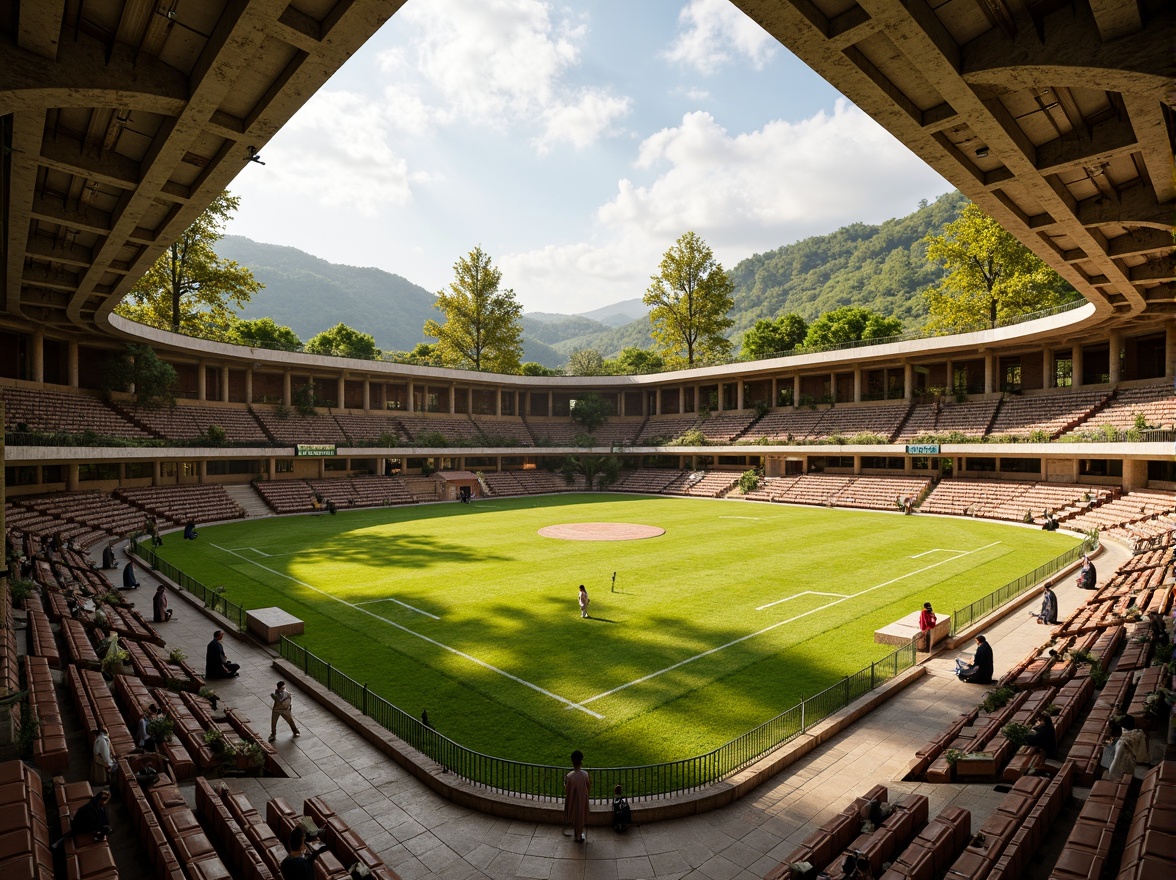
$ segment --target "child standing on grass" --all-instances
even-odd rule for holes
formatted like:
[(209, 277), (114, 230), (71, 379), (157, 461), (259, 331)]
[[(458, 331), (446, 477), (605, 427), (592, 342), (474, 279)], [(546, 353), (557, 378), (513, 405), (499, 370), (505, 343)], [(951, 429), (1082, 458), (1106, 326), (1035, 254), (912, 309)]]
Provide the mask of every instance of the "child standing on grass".
[(589, 618), (589, 613), (588, 615), (589, 598), (585, 587), (582, 583), (579, 587), (579, 594), (578, 601), (581, 614), (581, 618)]

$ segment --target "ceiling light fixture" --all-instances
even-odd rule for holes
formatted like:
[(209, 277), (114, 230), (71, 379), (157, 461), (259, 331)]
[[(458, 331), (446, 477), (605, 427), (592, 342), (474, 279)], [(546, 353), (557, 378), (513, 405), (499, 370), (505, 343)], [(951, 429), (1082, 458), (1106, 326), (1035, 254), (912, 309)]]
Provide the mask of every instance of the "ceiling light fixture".
[(249, 161), (262, 165), (266, 164), (261, 158), (258, 150), (253, 146), (249, 146), (248, 149), (249, 156), (248, 157)]
[(975, 156), (978, 158), (986, 158), (989, 154), (989, 150), (987, 146), (983, 146), (976, 149), (975, 152)]

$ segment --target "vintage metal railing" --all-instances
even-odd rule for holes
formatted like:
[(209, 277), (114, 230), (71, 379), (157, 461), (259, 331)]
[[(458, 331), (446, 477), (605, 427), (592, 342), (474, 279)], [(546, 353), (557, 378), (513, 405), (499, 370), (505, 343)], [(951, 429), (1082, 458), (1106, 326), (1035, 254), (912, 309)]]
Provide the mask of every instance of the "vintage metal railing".
[[(609, 800), (616, 785), (622, 785), (628, 797), (662, 798), (693, 791), (719, 781), (744, 768), (916, 663), (916, 650), (913, 641), (708, 753), (678, 760), (640, 766), (588, 768), (592, 778), (592, 798)], [(369, 686), (354, 679), (285, 636), (278, 647), (283, 658), (399, 738), (457, 776), (489, 791), (540, 801), (555, 802), (563, 797), (563, 781), (568, 767), (515, 761), (487, 755), (462, 746), (370, 690)]]
[(176, 584), (199, 599), (205, 607), (235, 622), (238, 631), (244, 631), (246, 627), (245, 608), (226, 599), (224, 587), (208, 587), (181, 571), (169, 562), (158, 557), (150, 543), (150, 539), (142, 535), (138, 535), (131, 538), (128, 550), (144, 562)]
[(953, 612), (951, 634), (955, 635), (1056, 572), (1075, 562), (1085, 553), (1090, 552), (1097, 547), (1097, 540), (1088, 537), (1080, 544), (1073, 547), (1062, 554), (968, 605)]

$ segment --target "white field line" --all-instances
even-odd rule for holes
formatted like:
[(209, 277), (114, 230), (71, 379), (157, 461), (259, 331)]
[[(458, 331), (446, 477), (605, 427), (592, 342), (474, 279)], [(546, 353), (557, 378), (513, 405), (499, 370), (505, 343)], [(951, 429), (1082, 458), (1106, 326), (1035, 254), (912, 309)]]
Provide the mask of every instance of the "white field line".
[(721, 515), (716, 518), (724, 519), (747, 520), (751, 520), (758, 521), (763, 518), (756, 516), (728, 515)]
[(820, 607), (785, 620), (777, 622), (759, 630), (675, 663), (670, 666), (604, 692), (600, 693), (582, 701), (580, 705), (584, 706), (599, 699), (609, 696), (637, 684), (643, 683), (692, 662), (771, 631), (785, 624), (793, 622), (809, 615), (889, 585), (901, 580), (956, 560), (964, 556), (983, 551), (1001, 543), (997, 541), (983, 547), (967, 551), (959, 551), (958, 555), (897, 577), (885, 582), (844, 597), (833, 600)]
[(927, 551), (911, 556), (910, 559), (917, 559), (935, 552), (941, 552), (958, 553), (962, 551), (940, 548), (934, 548)]
[(269, 558), (271, 554), (265, 552), (252, 547), (242, 547), (240, 548), (234, 548), (230, 549), (226, 548), (220, 548), (230, 552), (249, 551)]
[(850, 598), (845, 594), (815, 591), (805, 591), (767, 604), (756, 608), (757, 611), (761, 611), (779, 604), (785, 603), (804, 596), (811, 595), (829, 596), (840, 598)]
[[(232, 550), (212, 544), (219, 549), (271, 573), (287, 579), (330, 599), (383, 622), (415, 637), (538, 692), (557, 701), (569, 708), (577, 709), (597, 719), (603, 719), (603, 716), (576, 703), (468, 654), (415, 631), (366, 609), (342, 599), (303, 581), (265, 566), (258, 562), (247, 558)], [(429, 614), (429, 616), (439, 620), (436, 616)]]

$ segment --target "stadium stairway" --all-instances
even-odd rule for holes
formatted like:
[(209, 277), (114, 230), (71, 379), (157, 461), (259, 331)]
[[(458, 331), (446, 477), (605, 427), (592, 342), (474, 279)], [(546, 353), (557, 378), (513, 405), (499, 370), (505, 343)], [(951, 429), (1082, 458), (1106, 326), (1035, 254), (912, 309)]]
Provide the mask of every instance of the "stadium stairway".
[(245, 512), (247, 518), (270, 516), (272, 512), (251, 484), (225, 485), (225, 490), (232, 500), (238, 504)]

